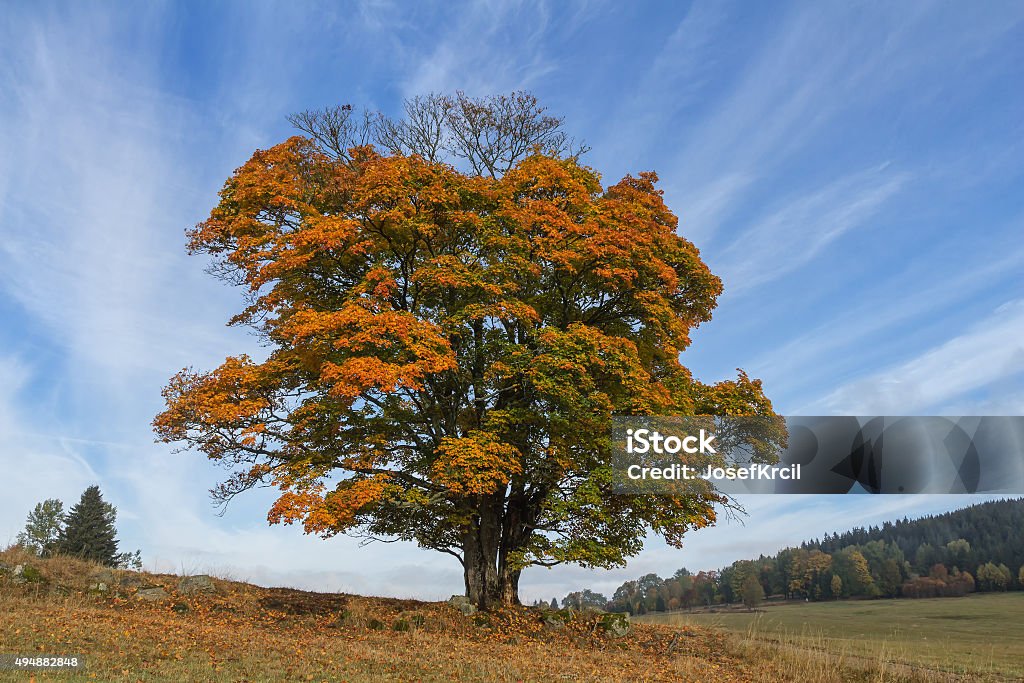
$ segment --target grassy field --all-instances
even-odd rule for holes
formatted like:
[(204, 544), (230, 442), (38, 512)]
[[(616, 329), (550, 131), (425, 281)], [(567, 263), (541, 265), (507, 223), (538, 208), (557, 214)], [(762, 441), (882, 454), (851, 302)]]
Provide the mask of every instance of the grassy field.
[[(114, 571), (69, 558), (37, 559), (17, 549), (0, 550), (0, 654), (83, 655), (88, 663), (83, 671), (56, 673), (0, 672), (0, 681), (353, 681), (664, 681), (773, 683), (783, 681), (931, 683), (950, 680), (950, 676), (892, 666), (872, 660), (761, 642), (710, 625), (634, 625), (624, 637), (610, 639), (598, 626), (599, 615), (561, 612), (558, 625), (545, 624), (543, 611), (521, 608), (467, 616), (447, 604), (309, 592), (283, 588), (266, 588), (214, 578), (209, 592), (186, 594), (178, 576)], [(156, 599), (145, 600), (140, 592), (162, 587)], [(950, 600), (968, 606), (972, 601)], [(858, 609), (874, 607), (860, 602)]]
[(644, 623), (683, 626), (708, 626), (725, 629), (751, 642), (778, 644), (785, 648), (832, 652), (851, 659), (862, 658), (896, 666), (918, 667), (984, 680), (1024, 681), (1024, 591), (998, 594), (976, 594), (960, 598), (858, 601), (783, 604), (765, 607), (754, 613), (743, 611), (720, 611), (716, 613), (677, 613), (641, 617)]

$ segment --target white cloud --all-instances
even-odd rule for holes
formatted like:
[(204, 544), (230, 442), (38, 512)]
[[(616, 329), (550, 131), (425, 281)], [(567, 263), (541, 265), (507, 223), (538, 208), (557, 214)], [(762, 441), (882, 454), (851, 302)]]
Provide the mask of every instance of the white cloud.
[(885, 167), (849, 175), (805, 196), (797, 197), (739, 234), (729, 247), (716, 256), (712, 266), (728, 285), (726, 295), (737, 295), (784, 275), (813, 260), (827, 246), (847, 232), (863, 224), (877, 212), (885, 201), (897, 193), (906, 181), (906, 175), (892, 173)]
[(548, 29), (549, 7), (538, 3), (481, 2), (462, 7), (448, 15), (453, 20), (440, 22), (440, 34), (435, 40), (426, 42), (433, 47), (428, 53), (412, 47), (402, 55), (402, 61), (410, 67), (410, 75), (403, 80), (403, 94), (408, 97), (434, 92), (447, 94), (461, 89), (471, 96), (483, 96), (534, 87), (540, 79), (555, 68), (546, 50), (544, 38)]
[[(747, 224), (762, 222), (757, 192), (785, 190), (793, 196), (811, 196), (817, 189), (805, 181), (817, 175), (838, 183), (842, 173), (829, 165), (834, 148), (815, 155), (816, 167), (813, 171), (799, 165), (800, 156), (845, 136), (844, 119), (899, 91), (901, 103), (922, 102), (942, 106), (950, 96), (936, 70), (961, 67), (997, 48), (1016, 22), (997, 12), (972, 14), (970, 21), (959, 20), (925, 5), (847, 6), (816, 4), (799, 4), (774, 12), (739, 73), (712, 96), (706, 96), (706, 108), (685, 111), (675, 124), (684, 131), (673, 140), (670, 156), (659, 162), (669, 206), (678, 207), (683, 234), (703, 248), (734, 226), (739, 211), (752, 208), (756, 215)], [(659, 91), (647, 94), (652, 98), (676, 93), (670, 78), (649, 86), (643, 79), (637, 84)], [(711, 58), (702, 41), (691, 36), (685, 46), (706, 62)], [(640, 128), (651, 141), (661, 142), (666, 133), (663, 127)], [(687, 54), (671, 41), (665, 46), (666, 56)], [(955, 21), (957, 30), (950, 31), (942, 22)], [(718, 41), (730, 40), (719, 34)]]
[[(864, 415), (893, 415), (926, 414), (930, 411), (948, 414), (952, 403), (988, 386), (1024, 372), (1024, 300), (1014, 300), (1004, 305), (966, 331), (908, 361), (837, 388), (818, 402), (799, 411), (806, 414), (818, 414), (814, 411), (820, 408), (831, 414)], [(999, 413), (1011, 408), (1008, 404)]]
[(903, 344), (904, 330), (940, 315), (950, 315), (996, 283), (1024, 267), (1024, 248), (1012, 241), (995, 245), (995, 249), (956, 253), (956, 268), (947, 274), (931, 259), (908, 260), (906, 268), (891, 279), (853, 293), (845, 308), (829, 308), (829, 316), (810, 330), (801, 330), (783, 345), (765, 350), (744, 365), (748, 370), (784, 391), (787, 396), (803, 394), (865, 366)]
[(25, 517), (35, 504), (46, 498), (75, 499), (84, 488), (98, 480), (98, 476), (90, 464), (69, 445), (35, 437), (31, 431), (40, 427), (40, 422), (45, 419), (28, 406), (24, 396), (25, 389), (32, 377), (30, 367), (13, 357), (0, 356), (0, 471), (2, 475), (3, 494), (0, 498), (0, 546), (12, 542), (22, 528)]
[[(677, 154), (675, 164), (666, 171), (666, 192), (681, 211), (692, 205), (700, 206), (708, 196), (718, 196), (714, 204), (686, 218), (683, 233), (699, 244), (708, 241), (744, 200), (744, 194), (796, 152), (814, 143), (820, 130), (850, 103), (858, 84), (879, 62), (878, 55), (859, 49), (858, 40), (830, 41), (819, 9), (805, 7), (785, 18), (726, 95), (694, 124)], [(727, 178), (742, 180), (725, 184)]]
[[(48, 326), (76, 361), (119, 375), (129, 370), (165, 368), (169, 357), (179, 356), (183, 337), (192, 348), (222, 336), (209, 315), (208, 297), (187, 297), (201, 290), (199, 264), (185, 262), (182, 230), (198, 217), (191, 212), (199, 189), (188, 177), (190, 163), (181, 159), (181, 142), (187, 135), (190, 113), (184, 103), (143, 86), (144, 75), (126, 73), (116, 54), (87, 49), (88, 25), (71, 30), (28, 31), (35, 61), (9, 76), (4, 85), (21, 93), (16, 106), (3, 113), (12, 141), (0, 168), (7, 189), (0, 221), (0, 283), (13, 299)], [(99, 20), (93, 28), (103, 34), (105, 23)]]

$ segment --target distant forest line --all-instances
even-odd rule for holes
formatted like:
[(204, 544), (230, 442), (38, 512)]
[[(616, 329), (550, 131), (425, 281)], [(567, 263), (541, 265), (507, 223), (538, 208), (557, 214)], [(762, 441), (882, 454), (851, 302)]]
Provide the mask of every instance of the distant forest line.
[(683, 567), (666, 579), (652, 573), (622, 584), (610, 599), (589, 589), (572, 592), (552, 606), (601, 609), (638, 614), (742, 603), (753, 608), (766, 599), (823, 601), (841, 599), (955, 597), (974, 592), (1024, 590), (1024, 498), (983, 503), (943, 514), (896, 521), (829, 535), (782, 550), (777, 555), (740, 560), (720, 570), (692, 573)]

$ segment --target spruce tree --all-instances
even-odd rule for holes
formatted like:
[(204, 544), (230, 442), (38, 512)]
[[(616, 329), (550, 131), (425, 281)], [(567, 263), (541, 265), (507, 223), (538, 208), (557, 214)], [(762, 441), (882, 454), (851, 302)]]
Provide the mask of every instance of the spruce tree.
[(116, 536), (116, 508), (104, 500), (98, 486), (94, 485), (84, 491), (79, 502), (73, 506), (67, 518), (58, 546), (59, 552), (98, 562), (108, 566), (116, 566), (119, 561)]

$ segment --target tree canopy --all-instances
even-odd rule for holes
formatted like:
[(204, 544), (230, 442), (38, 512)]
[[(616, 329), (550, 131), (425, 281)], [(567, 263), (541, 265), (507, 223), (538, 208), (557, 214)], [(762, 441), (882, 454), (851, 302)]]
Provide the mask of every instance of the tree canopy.
[(716, 384), (702, 384), (679, 362), (696, 326), (709, 320), (723, 285), (681, 235), (651, 171), (603, 187), (598, 173), (580, 163), (557, 119), (547, 115), (529, 94), (482, 99), (432, 96), (408, 102), (402, 122), (341, 108), (298, 115), (293, 121), (307, 133), (256, 153), (227, 180), (209, 217), (189, 233), (189, 250), (213, 257), (213, 272), (246, 290), (247, 306), (230, 322), (255, 328), (270, 351), (263, 360), (234, 355), (213, 371), (182, 370), (164, 390), (167, 407), (153, 423), (160, 438), (198, 449), (234, 470), (214, 493), (222, 500), (265, 482), (281, 490), (268, 518), (328, 537), (341, 532), (404, 540), (457, 556), (465, 568), (467, 594), (481, 607), (518, 602), (518, 576), (526, 566), (570, 562), (599, 567), (618, 565), (639, 550), (649, 529), (678, 546), (686, 531), (713, 523), (721, 495), (616, 496), (610, 488), (611, 415), (774, 415), (759, 382), (744, 375)]
[(55, 550), (59, 541), (63, 529), (65, 516), (62, 502), (58, 499), (48, 499), (37, 504), (27, 517), (25, 528), (16, 538), (19, 545), (41, 556), (47, 556)]

